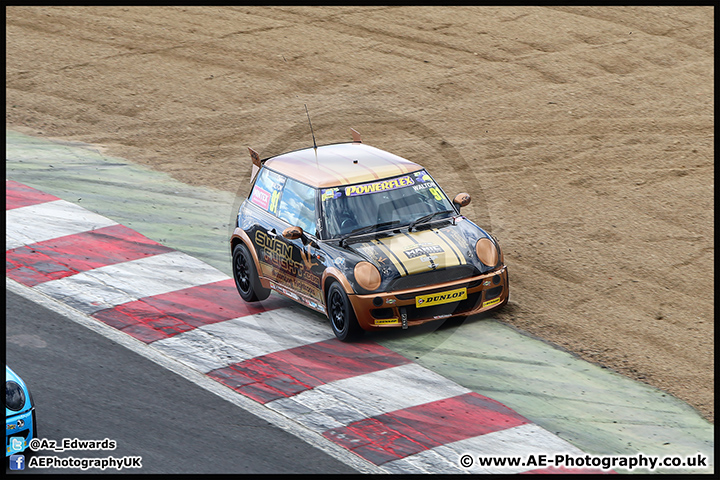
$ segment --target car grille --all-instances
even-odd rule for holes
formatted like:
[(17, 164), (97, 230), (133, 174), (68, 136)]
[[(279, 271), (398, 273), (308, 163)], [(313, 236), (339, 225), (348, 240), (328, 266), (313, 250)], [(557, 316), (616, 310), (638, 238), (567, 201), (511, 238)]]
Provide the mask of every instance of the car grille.
[(503, 290), (503, 286), (499, 286), (486, 290), (485, 293), (485, 301), (487, 301), (497, 297), (501, 294)]
[(388, 291), (394, 291), (415, 288), (420, 288), (431, 285), (459, 280), (479, 275), (480, 273), (477, 268), (471, 265), (460, 265), (439, 270), (435, 270), (401, 277), (393, 281), (389, 286)]

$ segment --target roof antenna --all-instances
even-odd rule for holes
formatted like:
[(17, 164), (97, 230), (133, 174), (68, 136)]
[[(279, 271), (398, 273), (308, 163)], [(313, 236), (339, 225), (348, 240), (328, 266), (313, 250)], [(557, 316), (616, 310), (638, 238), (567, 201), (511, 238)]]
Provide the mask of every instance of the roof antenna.
[(313, 146), (315, 150), (317, 150), (317, 146), (315, 140), (314, 134), (308, 111), (307, 106), (308, 105), (304, 104), (310, 127), (313, 140)]

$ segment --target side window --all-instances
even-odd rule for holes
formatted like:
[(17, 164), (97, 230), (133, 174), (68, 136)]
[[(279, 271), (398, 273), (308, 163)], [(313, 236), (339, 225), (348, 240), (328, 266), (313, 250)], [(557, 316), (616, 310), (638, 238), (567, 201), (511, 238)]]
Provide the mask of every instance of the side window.
[(277, 215), (280, 196), (283, 187), (285, 183), (285, 177), (277, 173), (267, 169), (263, 169), (259, 174), (256, 182), (250, 196), (250, 201), (267, 211)]
[(280, 203), (278, 216), (293, 226), (298, 226), (311, 235), (316, 236), (315, 203), (316, 190), (312, 187), (303, 184), (288, 178), (285, 185)]

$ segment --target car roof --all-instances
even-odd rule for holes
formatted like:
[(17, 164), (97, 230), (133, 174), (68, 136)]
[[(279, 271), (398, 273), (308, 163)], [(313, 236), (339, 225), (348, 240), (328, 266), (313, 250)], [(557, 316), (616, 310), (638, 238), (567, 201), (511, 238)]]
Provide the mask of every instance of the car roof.
[(318, 188), (325, 188), (366, 182), (370, 182), (413, 172), (424, 168), (420, 165), (391, 153), (362, 143), (355, 142), (326, 145), (289, 152), (268, 159), (263, 162), (265, 166), (277, 172), (311, 186)]

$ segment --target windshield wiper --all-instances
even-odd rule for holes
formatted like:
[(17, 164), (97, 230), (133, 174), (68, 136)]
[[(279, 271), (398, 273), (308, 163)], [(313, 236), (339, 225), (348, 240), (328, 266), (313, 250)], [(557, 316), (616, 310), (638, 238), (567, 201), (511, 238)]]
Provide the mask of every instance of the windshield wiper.
[(408, 228), (408, 232), (412, 231), (412, 230), (416, 225), (430, 221), (433, 218), (438, 215), (450, 213), (454, 213), (454, 210), (446, 210), (442, 211), (438, 211), (424, 216), (414, 221), (410, 224)]
[(392, 221), (384, 222), (355, 229), (349, 233), (342, 236), (339, 241), (341, 247), (343, 247), (347, 239), (367, 233), (373, 232), (385, 227), (390, 226), (401, 222), (398, 220), (394, 220)]

